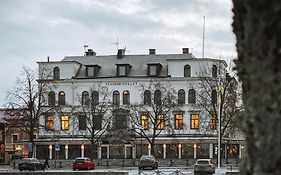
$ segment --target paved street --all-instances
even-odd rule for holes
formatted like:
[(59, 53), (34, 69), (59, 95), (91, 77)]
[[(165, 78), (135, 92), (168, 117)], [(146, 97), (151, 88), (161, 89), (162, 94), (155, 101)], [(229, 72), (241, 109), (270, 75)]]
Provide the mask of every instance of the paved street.
[[(116, 172), (116, 171), (120, 172), (120, 171), (124, 172), (124, 171), (129, 173), (129, 175), (193, 175), (193, 169), (190, 167), (159, 167), (159, 169), (157, 170), (144, 170), (139, 172), (138, 168), (136, 167), (119, 167), (108, 168), (100, 167), (96, 167), (96, 169), (94, 170), (90, 170), (88, 171), (101, 172)], [(2, 172), (19, 172), (18, 170), (6, 165), (0, 165), (0, 175), (1, 173)], [(65, 168), (60, 168), (55, 169), (53, 168), (44, 170), (47, 172), (68, 172), (66, 171), (72, 172), (73, 170), (69, 167)], [(236, 172), (239, 170), (236, 168), (231, 170), (230, 167), (224, 168), (226, 167), (222, 167), (220, 171), (216, 170), (216, 171), (215, 175), (224, 175), (226, 171), (231, 171)], [(84, 171), (77, 171), (80, 172), (86, 172)]]

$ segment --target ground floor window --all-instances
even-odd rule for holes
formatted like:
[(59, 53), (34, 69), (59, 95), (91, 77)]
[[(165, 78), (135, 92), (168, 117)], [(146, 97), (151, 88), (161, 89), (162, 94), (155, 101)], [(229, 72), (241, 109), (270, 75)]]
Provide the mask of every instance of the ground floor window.
[(78, 157), (81, 157), (81, 145), (68, 145), (68, 158), (70, 159), (74, 159)]
[(196, 146), (196, 157), (199, 158), (209, 158), (209, 152), (210, 144), (208, 143), (197, 143)]
[(182, 144), (182, 158), (188, 158), (193, 159), (194, 157), (194, 144)]
[(44, 159), (49, 158), (49, 145), (36, 145), (36, 155), (38, 159)]
[(146, 144), (137, 144), (136, 147), (136, 158), (140, 158), (142, 154), (143, 155), (148, 155), (148, 145)]
[(172, 158), (178, 158), (178, 148), (177, 144), (166, 144), (166, 158), (169, 158), (167, 159)]

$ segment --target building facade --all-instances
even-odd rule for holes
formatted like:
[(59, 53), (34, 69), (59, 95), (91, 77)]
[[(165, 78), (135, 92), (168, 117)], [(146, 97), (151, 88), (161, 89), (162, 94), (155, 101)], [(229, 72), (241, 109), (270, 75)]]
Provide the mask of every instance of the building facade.
[[(36, 142), (36, 157), (41, 158), (49, 157), (51, 159), (73, 159), (80, 156), (87, 156), (99, 159), (114, 159), (118, 158), (125, 159), (139, 158), (142, 154), (151, 154), (151, 150), (157, 158), (170, 159), (178, 159), (215, 158), (217, 154), (217, 121), (210, 120), (210, 117), (198, 103), (197, 99), (200, 92), (199, 82), (203, 72), (208, 69), (210, 74), (203, 74), (211, 78), (225, 77), (227, 64), (223, 60), (207, 58), (197, 58), (189, 52), (189, 48), (183, 48), (183, 52), (179, 54), (156, 54), (155, 49), (149, 49), (149, 55), (126, 55), (125, 50), (119, 49), (117, 55), (98, 55), (90, 49), (86, 51), (84, 56), (69, 56), (60, 61), (53, 61), (39, 62), (39, 78), (38, 82), (46, 84), (44, 97), (46, 101), (44, 108), (46, 112), (41, 117), (39, 121), (40, 125), (38, 138)], [(223, 147), (222, 152), (223, 156), (241, 158), (243, 138), (236, 136), (231, 139), (222, 140)], [(167, 104), (158, 113), (156, 108), (158, 102)], [(146, 137), (150, 138), (155, 137), (152, 148), (150, 143)], [(94, 151), (90, 151), (91, 145), (95, 145)], [(154, 112), (154, 120), (150, 115)], [(152, 102), (155, 106), (151, 106)]]

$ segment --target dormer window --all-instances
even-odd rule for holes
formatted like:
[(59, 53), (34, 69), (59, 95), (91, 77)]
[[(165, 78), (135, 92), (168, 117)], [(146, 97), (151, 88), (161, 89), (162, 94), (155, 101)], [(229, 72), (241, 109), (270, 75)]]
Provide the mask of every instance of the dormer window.
[(99, 71), (101, 67), (98, 65), (86, 65), (86, 76), (89, 77), (97, 77)]
[(147, 73), (148, 76), (159, 76), (161, 71), (162, 65), (160, 63), (156, 63), (154, 64), (148, 64), (148, 68)]
[(132, 66), (129, 64), (116, 64), (117, 66), (117, 76), (122, 77), (128, 76), (130, 70)]

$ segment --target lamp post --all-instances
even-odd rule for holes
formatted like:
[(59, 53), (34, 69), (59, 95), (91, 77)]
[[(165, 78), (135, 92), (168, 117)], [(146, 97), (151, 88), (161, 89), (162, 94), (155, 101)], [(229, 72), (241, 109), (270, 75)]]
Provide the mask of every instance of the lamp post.
[(220, 80), (220, 76), (219, 74), (218, 85), (218, 102), (217, 100), (218, 106), (218, 116), (217, 114), (218, 122), (218, 130), (217, 128), (218, 132), (218, 152), (217, 156), (219, 157), (217, 157), (218, 161), (218, 170), (220, 170), (220, 166), (221, 162), (220, 157), (221, 159), (221, 112), (220, 114), (221, 108), (221, 89), (222, 89)]

